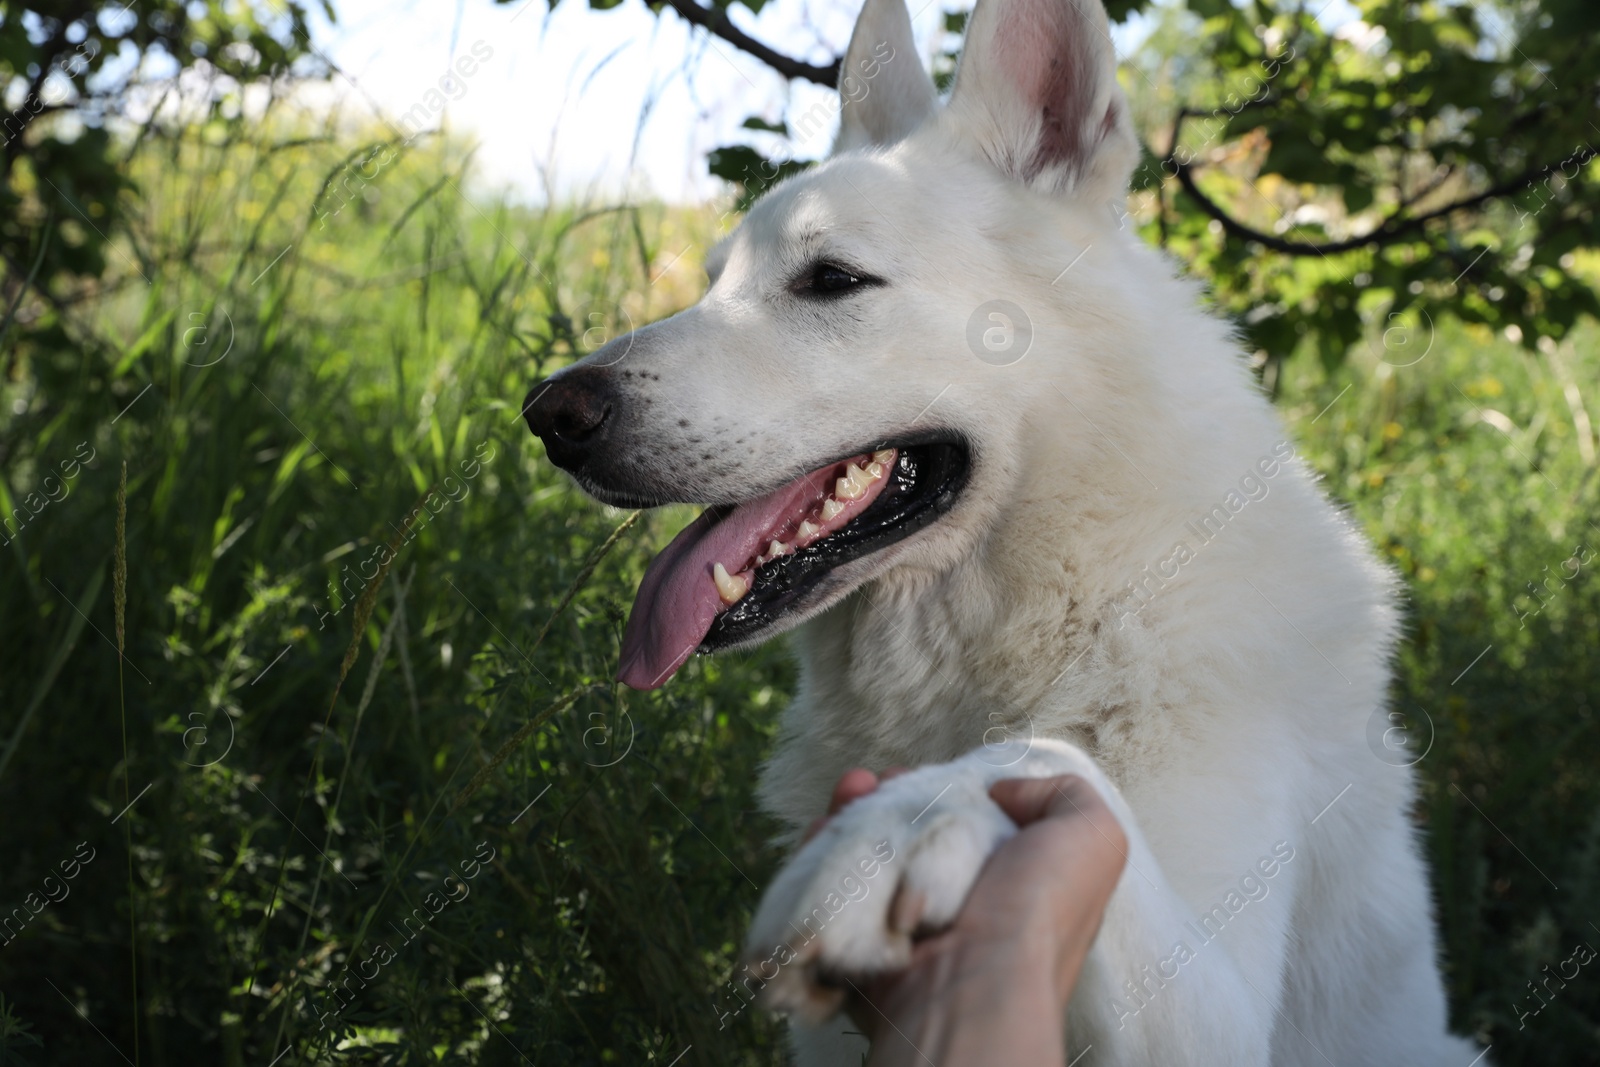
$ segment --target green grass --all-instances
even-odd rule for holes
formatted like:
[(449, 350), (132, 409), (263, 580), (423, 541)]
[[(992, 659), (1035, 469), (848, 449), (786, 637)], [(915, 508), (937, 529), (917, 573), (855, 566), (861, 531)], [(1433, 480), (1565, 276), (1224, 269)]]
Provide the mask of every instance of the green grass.
[[(1525, 984), (1559, 972), (1579, 944), (1600, 945), (1600, 782), (1593, 773), (1600, 751), (1600, 672), (1593, 654), (1600, 641), (1600, 495), (1592, 446), (1580, 446), (1578, 424), (1600, 409), (1600, 333), (1589, 323), (1566, 345), (1540, 356), (1457, 325), (1439, 330), (1429, 357), (1411, 368), (1379, 368), (1366, 352), (1344, 374), (1324, 382), (1314, 365), (1290, 370), (1285, 391), (1290, 415), (1317, 466), (1406, 580), (1411, 607), (1394, 701), (1417, 724), (1419, 744), (1431, 730), (1434, 745), (1418, 766), (1425, 780), (1418, 821), (1428, 834), (1456, 1025), (1495, 1045), (1494, 1060), (1502, 1064), (1586, 1063), (1600, 1035), (1600, 985), (1585, 968), (1539, 1011)], [(1312, 427), (1306, 423), (1343, 382), (1353, 388)]]
[[(514, 209), (463, 196), (466, 160), (449, 145), (422, 146), (379, 167), (348, 138), (232, 123), (146, 140), (134, 162), (141, 214), (112, 283), (26, 345), (0, 395), (0, 515), (55, 495), (0, 553), (0, 759), (0, 918), (25, 902), (84, 843), (94, 856), (0, 953), (0, 1063), (108, 1063), (180, 1064), (349, 1063), (661, 1063), (777, 1063), (781, 1030), (754, 1008), (729, 1014), (732, 954), (777, 856), (751, 790), (794, 676), (781, 648), (694, 662), (665, 690), (639, 695), (610, 683), (622, 620), (647, 560), (688, 513), (644, 514), (601, 551), (629, 515), (592, 504), (546, 463), (517, 416), (530, 383), (612, 332), (690, 303), (716, 214), (657, 207)], [(1392, 371), (1362, 351), (1333, 375), (1310, 361), (1287, 364), (1279, 400), (1306, 452), (1407, 579), (1414, 600), (1395, 700), (1425, 710), (1434, 727), (1418, 818), (1429, 834), (1457, 1024), (1494, 1041), (1499, 1064), (1581, 1062), (1594, 1046), (1600, 999), (1587, 969), (1520, 1032), (1512, 1002), (1581, 940), (1600, 945), (1600, 788), (1595, 714), (1600, 592), (1587, 565), (1534, 615), (1523, 589), (1584, 544), (1599, 548), (1595, 463), (1581, 452), (1564, 381), (1599, 422), (1600, 334), (1588, 327), (1549, 358), (1442, 325), (1426, 360)], [(119, 681), (112, 567), (119, 468), (127, 461), (126, 666)], [(432, 916), (414, 940), (396, 931), (417, 908)], [(319, 1028), (335, 987), (349, 1005)]]

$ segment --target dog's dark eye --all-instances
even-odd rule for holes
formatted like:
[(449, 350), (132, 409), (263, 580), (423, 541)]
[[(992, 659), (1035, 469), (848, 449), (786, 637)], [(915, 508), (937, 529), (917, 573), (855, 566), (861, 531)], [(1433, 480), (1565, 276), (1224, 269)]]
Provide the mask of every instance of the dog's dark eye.
[(816, 266), (806, 286), (811, 292), (822, 295), (828, 295), (841, 293), (866, 283), (870, 280), (850, 270), (833, 264), (822, 263)]

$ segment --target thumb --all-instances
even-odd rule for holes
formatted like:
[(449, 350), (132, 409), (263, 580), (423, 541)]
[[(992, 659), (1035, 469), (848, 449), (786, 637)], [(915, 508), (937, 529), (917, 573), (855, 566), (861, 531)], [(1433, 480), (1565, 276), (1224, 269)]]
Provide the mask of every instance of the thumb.
[(1050, 816), (1079, 815), (1093, 819), (1107, 810), (1104, 801), (1088, 782), (1078, 775), (1067, 774), (1048, 778), (1023, 778), (1002, 780), (990, 788), (990, 796), (1015, 823), (1020, 827)]
[(1128, 839), (1119, 821), (1102, 796), (1083, 778), (1077, 775), (1067, 774), (1050, 778), (1010, 779), (995, 783), (988, 793), (1019, 828), (1052, 817), (1087, 826), (1084, 840), (1094, 847), (1105, 846), (1121, 861), (1114, 865), (1118, 872), (1127, 861)]

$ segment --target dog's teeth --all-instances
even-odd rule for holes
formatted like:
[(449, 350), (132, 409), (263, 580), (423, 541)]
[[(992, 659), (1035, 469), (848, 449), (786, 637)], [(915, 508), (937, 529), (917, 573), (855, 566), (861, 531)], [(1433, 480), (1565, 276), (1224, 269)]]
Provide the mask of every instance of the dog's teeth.
[(730, 575), (722, 563), (718, 562), (714, 565), (713, 578), (721, 600), (728, 605), (732, 605), (744, 596), (748, 590), (749, 584), (747, 580), (741, 576), (736, 574)]
[(793, 550), (782, 542), (775, 539), (771, 542), (765, 555), (764, 560), (769, 560), (790, 554)]
[(844, 505), (835, 499), (829, 498), (823, 503), (821, 511), (821, 518), (825, 521), (830, 521), (844, 510)]
[(796, 535), (797, 542), (806, 541), (816, 537), (821, 532), (821, 528), (807, 521), (803, 520), (798, 529)]
[(845, 475), (836, 481), (835, 496), (848, 500), (858, 499), (865, 491), (871, 480), (867, 473), (851, 463), (847, 468)]
[(872, 460), (879, 464), (887, 465), (894, 459), (895, 453), (893, 449), (885, 449), (873, 453)]
[(866, 473), (875, 481), (883, 476), (885, 468), (881, 462), (874, 460), (867, 465), (865, 469)]

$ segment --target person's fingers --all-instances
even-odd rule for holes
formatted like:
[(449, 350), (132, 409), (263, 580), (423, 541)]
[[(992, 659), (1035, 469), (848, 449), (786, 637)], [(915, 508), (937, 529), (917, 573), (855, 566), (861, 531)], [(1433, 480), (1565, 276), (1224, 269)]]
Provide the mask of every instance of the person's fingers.
[(1051, 778), (1030, 778), (1008, 779), (995, 783), (989, 791), (991, 797), (1020, 828), (1055, 813), (1057, 805), (1064, 808), (1062, 815), (1073, 811), (1071, 804), (1063, 803), (1062, 798), (1066, 790), (1082, 783), (1082, 779), (1072, 775)]
[(1004, 780), (991, 787), (990, 796), (1020, 828), (1044, 818), (1080, 816), (1088, 820), (1102, 837), (1119, 855), (1126, 856), (1127, 842), (1121, 827), (1101, 796), (1081, 777), (1069, 774), (1053, 778)]
[(878, 776), (862, 768), (854, 768), (844, 773), (834, 787), (828, 811), (829, 816), (834, 814), (854, 800), (871, 793), (876, 789), (879, 782)]

